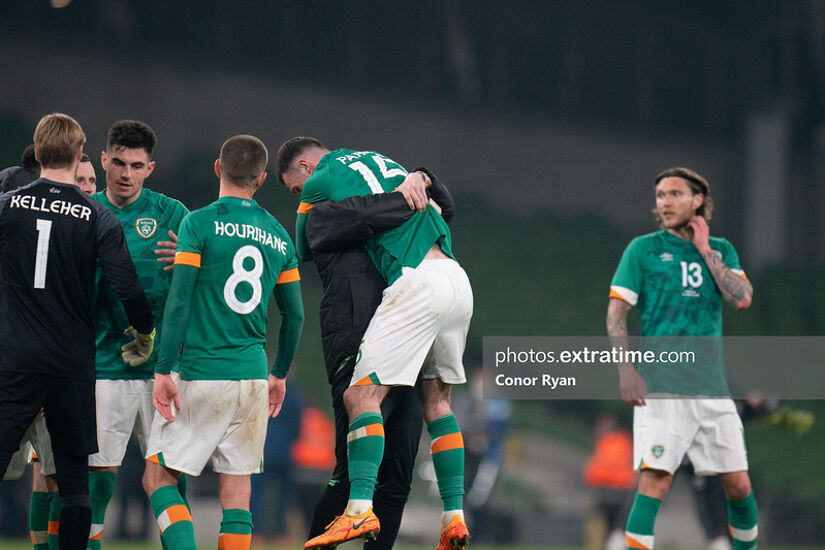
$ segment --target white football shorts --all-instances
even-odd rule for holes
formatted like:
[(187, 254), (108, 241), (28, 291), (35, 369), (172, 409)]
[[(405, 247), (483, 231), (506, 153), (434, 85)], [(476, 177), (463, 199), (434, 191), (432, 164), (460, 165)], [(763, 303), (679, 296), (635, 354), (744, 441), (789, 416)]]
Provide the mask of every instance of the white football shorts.
[(177, 385), (181, 410), (175, 412), (173, 404), (174, 422), (168, 422), (159, 413), (155, 412), (146, 459), (177, 471), (196, 476), (200, 474), (207, 462), (211, 462), (213, 470), (218, 473), (234, 475), (247, 475), (262, 472), (263, 451), (268, 421), (268, 411), (269, 405), (267, 380), (180, 380), (177, 374), (173, 373), (173, 379)]
[(133, 432), (140, 447), (141, 453), (145, 454), (149, 435), (154, 415), (152, 400), (153, 379), (117, 380), (98, 379), (96, 383), (96, 411), (97, 433), (99, 452), (89, 456), (89, 467), (117, 467), (121, 465), (129, 440)]
[(687, 454), (698, 476), (748, 470), (748, 465), (743, 426), (732, 399), (671, 399), (647, 398), (645, 406), (634, 407), (634, 461), (636, 469), (658, 469), (673, 474), (681, 464), (683, 456)]
[(382, 299), (364, 335), (352, 378), (352, 385), (380, 384), (414, 386), (420, 370), (424, 379), (440, 378), (444, 383), (459, 384), (466, 382), (462, 358), (473, 310), (473, 297), (470, 282), (461, 266), (453, 259), (432, 259), (423, 261), (417, 268), (403, 267), (402, 275), (383, 292)]
[(50, 436), (47, 429), (45, 417), (39, 414), (25, 433), (19, 450), (13, 455), (3, 479), (11, 480), (21, 478), (28, 463), (32, 462), (35, 452), (37, 460), (41, 463), (41, 475), (55, 475), (56, 471)]
[(16, 480), (21, 478), (25, 472), (25, 469), (30, 460), (32, 449), (31, 444), (27, 441), (24, 440), (21, 444), (19, 450), (13, 454), (4, 474), (2, 479), (3, 481)]

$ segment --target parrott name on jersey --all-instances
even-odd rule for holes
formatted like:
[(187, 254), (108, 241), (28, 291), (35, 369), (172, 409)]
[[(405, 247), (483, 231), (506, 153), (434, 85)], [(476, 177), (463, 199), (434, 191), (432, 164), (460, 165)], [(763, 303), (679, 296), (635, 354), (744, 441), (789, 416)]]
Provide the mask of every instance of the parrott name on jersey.
[(9, 204), (9, 208), (20, 208), (43, 212), (50, 212), (56, 214), (69, 216), (86, 221), (90, 221), (91, 210), (88, 206), (58, 199), (48, 200), (44, 197), (37, 197), (29, 195), (13, 195), (10, 199)]
[(215, 235), (242, 238), (256, 241), (265, 246), (269, 246), (282, 254), (286, 255), (287, 251), (287, 242), (256, 226), (249, 224), (243, 224), (232, 222), (227, 222), (215, 221)]
[(345, 155), (336, 157), (335, 159), (345, 165), (354, 160), (357, 160), (364, 156), (369, 155), (376, 155), (376, 152), (366, 151), (353, 151)]

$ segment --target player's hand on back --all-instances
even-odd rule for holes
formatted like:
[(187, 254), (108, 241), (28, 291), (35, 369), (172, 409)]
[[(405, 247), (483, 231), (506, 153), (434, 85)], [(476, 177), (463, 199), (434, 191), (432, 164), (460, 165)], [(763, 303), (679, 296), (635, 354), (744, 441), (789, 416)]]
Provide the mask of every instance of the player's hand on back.
[(643, 406), (647, 403), (644, 398), (646, 394), (646, 387), (644, 381), (631, 363), (624, 363), (619, 366), (620, 390), (622, 398), (626, 404), (634, 406)]
[(174, 404), (175, 411), (180, 411), (180, 406), (177, 388), (170, 375), (155, 373), (152, 397), (154, 407), (167, 421), (174, 422), (174, 413), (171, 406)]
[(159, 248), (155, 249), (155, 253), (158, 257), (156, 262), (170, 264), (163, 267), (163, 271), (171, 271), (174, 267), (175, 255), (177, 251), (177, 235), (171, 230), (168, 231), (170, 239), (169, 241), (159, 241), (157, 242)]
[(275, 418), (281, 410), (281, 407), (285, 398), (286, 388), (286, 380), (284, 379), (278, 378), (270, 374), (268, 378), (269, 390), (269, 416)]
[(401, 192), (410, 208), (422, 212), (427, 208), (429, 201), (426, 191), (429, 181), (428, 176), (422, 172), (413, 172), (408, 174), (403, 182), (393, 192)]

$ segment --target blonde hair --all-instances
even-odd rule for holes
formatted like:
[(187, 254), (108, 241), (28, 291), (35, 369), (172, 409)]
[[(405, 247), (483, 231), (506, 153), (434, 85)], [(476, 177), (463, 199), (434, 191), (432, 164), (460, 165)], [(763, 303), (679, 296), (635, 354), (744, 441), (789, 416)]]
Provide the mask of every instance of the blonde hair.
[(80, 148), (86, 143), (86, 136), (78, 122), (71, 117), (61, 113), (51, 113), (40, 120), (35, 129), (33, 139), (36, 156), (42, 168), (52, 168), (56, 169), (68, 167), (72, 165)]

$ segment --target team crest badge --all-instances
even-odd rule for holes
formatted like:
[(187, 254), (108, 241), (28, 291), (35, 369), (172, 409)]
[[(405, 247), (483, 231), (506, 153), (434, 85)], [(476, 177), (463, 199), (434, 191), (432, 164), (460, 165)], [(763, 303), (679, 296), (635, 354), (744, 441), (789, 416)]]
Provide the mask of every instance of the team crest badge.
[(651, 449), (651, 451), (654, 457), (658, 459), (659, 458), (663, 455), (665, 450), (663, 446), (661, 445), (653, 445)]
[(150, 218), (140, 218), (136, 220), (136, 229), (139, 234), (144, 238), (148, 238), (152, 236), (157, 230), (158, 224), (157, 220)]

